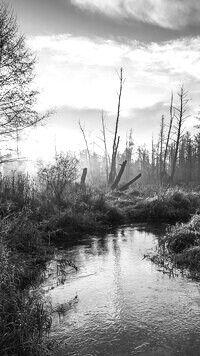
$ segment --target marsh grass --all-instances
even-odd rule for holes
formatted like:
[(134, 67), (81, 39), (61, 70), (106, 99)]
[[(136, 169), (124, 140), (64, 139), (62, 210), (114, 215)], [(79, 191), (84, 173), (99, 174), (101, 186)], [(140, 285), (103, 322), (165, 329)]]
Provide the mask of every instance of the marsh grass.
[(177, 254), (181, 253), (186, 250), (196, 247), (200, 246), (200, 215), (196, 214), (192, 216), (192, 217), (188, 223), (177, 223), (166, 236), (166, 243), (169, 250)]
[(180, 273), (188, 277), (193, 279), (200, 280), (200, 215), (197, 213), (192, 216), (189, 222), (185, 223), (176, 223), (176, 225), (169, 227), (165, 235), (159, 238), (158, 242), (159, 242), (157, 250), (146, 255), (146, 257), (159, 266), (163, 269), (164, 273), (168, 273), (170, 276), (174, 276)]
[(23, 207), (32, 206), (36, 203), (36, 188), (34, 179), (27, 174), (13, 172), (9, 175), (5, 176), (0, 175), (0, 215), (4, 216), (9, 213), (15, 211), (20, 211)]
[(14, 256), (12, 251), (8, 249), (5, 243), (1, 240), (0, 247), (0, 354), (3, 356), (24, 356), (29, 355), (31, 356), (48, 355), (48, 350), (44, 342), (45, 337), (47, 336), (51, 325), (51, 305), (44, 301), (39, 294), (31, 292), (27, 289), (22, 288), (27, 271), (24, 262), (22, 263), (18, 256)]
[(141, 191), (141, 195), (134, 197), (134, 205), (130, 199), (130, 207), (128, 204), (122, 208), (124, 212), (127, 216), (129, 220), (136, 220), (145, 221), (149, 220), (176, 221), (186, 221), (195, 213), (196, 209), (200, 207), (200, 196), (199, 192), (191, 191), (184, 190), (178, 187), (168, 188), (158, 187), (157, 186), (153, 192), (152, 186), (148, 195), (148, 189)]

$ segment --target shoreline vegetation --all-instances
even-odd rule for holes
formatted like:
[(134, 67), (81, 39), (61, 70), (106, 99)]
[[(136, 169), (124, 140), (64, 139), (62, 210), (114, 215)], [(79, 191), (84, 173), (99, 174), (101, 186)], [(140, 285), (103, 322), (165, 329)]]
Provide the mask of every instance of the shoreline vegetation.
[(163, 273), (167, 273), (170, 277), (176, 275), (180, 273), (188, 278), (198, 281), (200, 281), (200, 216), (198, 210), (197, 213), (193, 215), (189, 221), (185, 223), (181, 223), (179, 222), (169, 228), (167, 232), (164, 236), (159, 238), (159, 247), (156, 253), (151, 253), (144, 256), (151, 260), (154, 263), (161, 267)]
[(78, 237), (85, 234), (102, 233), (120, 225), (141, 222), (157, 222), (165, 221), (173, 223), (178, 222), (167, 234), (163, 240), (168, 252), (174, 259), (174, 265), (182, 267), (188, 267), (194, 270), (200, 270), (200, 217), (197, 210), (200, 206), (200, 193), (197, 189), (192, 191), (177, 187), (146, 187), (138, 186), (125, 192), (116, 191), (108, 192), (86, 186), (82, 186), (69, 180), (64, 187), (56, 175), (45, 169), (45, 179), (44, 175), (44, 168), (34, 180), (27, 175), (14, 173), (9, 176), (1, 177), (0, 181), (1, 213), (0, 229), (1, 233), (0, 250), (0, 276), (1, 280), (0, 303), (1, 324), (0, 329), (0, 348), (2, 356), (19, 355), (50, 355), (49, 344), (47, 340), (51, 325), (52, 310), (50, 305), (36, 292), (34, 286), (42, 277), (45, 264), (53, 255), (56, 245), (70, 243)]

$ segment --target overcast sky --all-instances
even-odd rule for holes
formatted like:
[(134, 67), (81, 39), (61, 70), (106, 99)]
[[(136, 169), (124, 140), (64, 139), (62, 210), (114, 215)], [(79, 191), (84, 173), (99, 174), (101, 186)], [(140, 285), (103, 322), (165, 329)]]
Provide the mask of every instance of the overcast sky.
[[(57, 145), (64, 149), (81, 147), (82, 138), (78, 126), (78, 119), (84, 124), (91, 143), (96, 139), (97, 144), (102, 144), (96, 137), (100, 135), (101, 109), (105, 111), (109, 137), (111, 138), (117, 107), (117, 97), (116, 92), (119, 85), (116, 71), (123, 67), (126, 80), (124, 86), (122, 97), (120, 129), (121, 141), (120, 150), (124, 150), (124, 140), (129, 129), (133, 127), (133, 135), (136, 142), (149, 144), (153, 133), (155, 138), (158, 132), (162, 113), (168, 120), (168, 112), (171, 90), (176, 93), (182, 83), (189, 92), (191, 117), (187, 120), (187, 127), (192, 129), (195, 122), (194, 116), (198, 113), (200, 98), (200, 1), (195, 0), (35, 0), (5, 0), (10, 2), (17, 16), (21, 32), (25, 34), (28, 45), (37, 54), (37, 85), (42, 89), (40, 97), (40, 109), (47, 109), (55, 105), (57, 110), (45, 135), (49, 137), (49, 143), (56, 138)], [(41, 137), (37, 135), (39, 151)]]

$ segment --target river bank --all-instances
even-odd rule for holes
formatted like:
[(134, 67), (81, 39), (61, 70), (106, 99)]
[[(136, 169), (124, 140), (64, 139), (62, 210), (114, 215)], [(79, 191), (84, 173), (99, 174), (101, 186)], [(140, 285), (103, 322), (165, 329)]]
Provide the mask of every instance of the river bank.
[(91, 191), (90, 189), (82, 192), (75, 204), (73, 203), (67, 207), (63, 207), (58, 211), (54, 211), (54, 215), (49, 217), (45, 222), (46, 226), (44, 225), (53, 241), (62, 240), (67, 240), (70, 236), (101, 231), (106, 231), (111, 227), (123, 224), (129, 224), (137, 222), (167, 222), (171, 223), (188, 221), (200, 206), (200, 193), (197, 191), (184, 190), (176, 187), (167, 189), (163, 188), (150, 187), (147, 189), (135, 190), (124, 193), (115, 191), (106, 193), (97, 190)]
[(102, 232), (107, 232), (114, 227), (139, 221), (166, 221), (171, 222), (189, 220), (190, 216), (200, 207), (200, 194), (196, 191), (188, 191), (177, 188), (150, 188), (130, 191), (126, 193), (112, 192), (107, 193), (90, 187), (80, 188), (75, 186), (58, 200), (41, 189), (37, 189), (30, 184), (30, 180), (22, 176), (13, 181), (1, 181), (1, 222), (0, 226), (1, 238), (0, 248), (1, 260), (0, 266), (1, 278), (1, 300), (0, 309), (1, 313), (0, 344), (0, 349), (3, 356), (18, 355), (48, 355), (50, 352), (45, 341), (51, 326), (51, 306), (46, 304), (41, 295), (30, 294), (31, 288), (41, 276), (45, 264), (53, 255), (55, 246), (62, 243), (66, 245), (87, 234)]
[(160, 238), (160, 248), (158, 251), (158, 256), (162, 256), (161, 259), (168, 261), (170, 261), (171, 266), (183, 271), (187, 271), (187, 276), (200, 282), (200, 217), (199, 213), (195, 213), (187, 223), (178, 223), (170, 228), (166, 235)]

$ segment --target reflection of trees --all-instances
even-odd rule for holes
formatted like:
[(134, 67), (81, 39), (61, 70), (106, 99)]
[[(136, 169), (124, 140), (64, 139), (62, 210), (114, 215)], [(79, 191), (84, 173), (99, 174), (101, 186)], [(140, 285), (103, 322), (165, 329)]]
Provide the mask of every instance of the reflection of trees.
[(98, 255), (101, 255), (109, 252), (109, 248), (108, 243), (106, 236), (105, 236), (101, 237), (101, 238), (97, 240), (97, 247)]
[(166, 229), (169, 225), (170, 224), (162, 223), (151, 223), (153, 222), (146, 224), (140, 224), (137, 226), (137, 230), (140, 232), (146, 232), (148, 234), (152, 234), (156, 236), (154, 237), (159, 237), (163, 235), (166, 231)]
[(120, 248), (118, 238), (119, 237), (115, 238), (115, 236), (112, 240), (112, 245), (113, 249), (117, 264), (119, 263), (120, 253)]
[[(114, 281), (113, 285), (115, 286), (114, 300), (115, 308), (115, 312), (117, 315), (118, 324), (120, 324), (120, 331), (122, 334), (125, 332), (124, 325), (123, 320), (124, 322), (124, 310), (125, 306), (124, 297), (123, 274), (122, 269), (122, 262), (121, 249), (120, 245), (121, 241), (124, 245), (125, 242), (123, 237), (125, 236), (124, 230), (123, 229), (119, 232), (117, 237), (113, 237), (112, 242), (113, 252), (115, 259), (114, 264), (113, 275)], [(122, 241), (123, 238), (123, 242)]]

